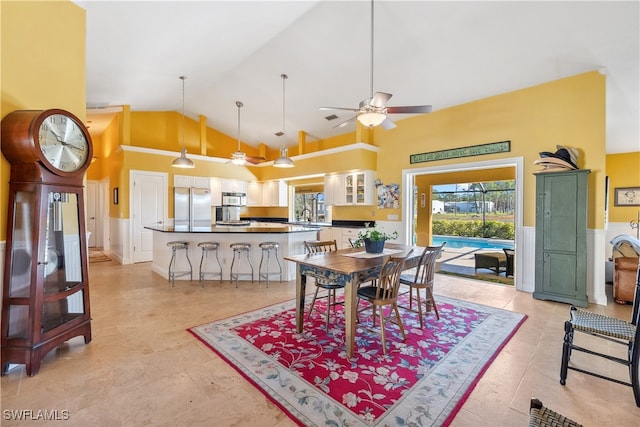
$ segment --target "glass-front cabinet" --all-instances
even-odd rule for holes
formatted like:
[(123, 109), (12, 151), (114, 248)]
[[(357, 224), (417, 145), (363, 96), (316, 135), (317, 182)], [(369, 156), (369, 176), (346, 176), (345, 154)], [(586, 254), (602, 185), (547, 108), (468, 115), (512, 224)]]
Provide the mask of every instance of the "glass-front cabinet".
[(9, 199), (9, 228), (5, 266), (2, 321), (2, 374), (6, 373), (9, 363), (25, 364), (28, 376), (38, 372), (41, 358), (58, 345), (74, 336), (83, 335), (87, 344), (91, 339), (87, 269), (87, 245), (84, 221), (82, 188), (29, 184), (11, 184)]

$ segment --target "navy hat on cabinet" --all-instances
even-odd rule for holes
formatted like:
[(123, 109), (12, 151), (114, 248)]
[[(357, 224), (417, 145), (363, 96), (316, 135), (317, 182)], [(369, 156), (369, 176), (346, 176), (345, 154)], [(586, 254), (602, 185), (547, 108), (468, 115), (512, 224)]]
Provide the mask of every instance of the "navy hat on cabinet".
[(579, 169), (577, 165), (577, 150), (569, 147), (565, 147), (558, 145), (556, 153), (546, 152), (540, 152), (540, 157), (544, 159), (549, 159), (552, 163), (557, 163), (556, 161), (550, 159), (557, 159), (561, 160), (563, 164), (566, 163), (572, 169)]

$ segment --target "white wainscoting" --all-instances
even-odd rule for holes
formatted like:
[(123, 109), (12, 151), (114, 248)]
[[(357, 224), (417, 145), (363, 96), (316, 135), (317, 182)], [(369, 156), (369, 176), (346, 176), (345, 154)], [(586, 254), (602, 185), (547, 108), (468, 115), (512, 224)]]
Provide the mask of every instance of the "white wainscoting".
[(130, 221), (126, 219), (110, 218), (110, 250), (109, 255), (116, 261), (122, 264), (131, 264), (132, 260), (130, 252)]

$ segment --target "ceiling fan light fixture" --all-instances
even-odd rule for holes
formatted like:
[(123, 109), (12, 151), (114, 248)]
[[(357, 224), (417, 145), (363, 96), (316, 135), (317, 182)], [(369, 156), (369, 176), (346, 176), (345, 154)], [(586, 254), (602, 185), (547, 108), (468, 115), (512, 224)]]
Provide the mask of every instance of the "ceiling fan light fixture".
[(185, 104), (184, 100), (185, 90), (185, 82), (186, 76), (179, 76), (179, 79), (182, 80), (182, 145), (180, 157), (174, 159), (172, 163), (172, 167), (181, 168), (194, 168), (195, 166), (192, 160), (191, 160), (186, 157), (185, 138)]
[(287, 155), (288, 150), (286, 147), (282, 147), (281, 150), (281, 157), (275, 160), (273, 165), (274, 167), (283, 168), (290, 168), (294, 167), (294, 163), (292, 159), (288, 157), (288, 153)]
[(368, 112), (362, 113), (357, 116), (357, 120), (365, 126), (370, 127), (374, 127), (380, 125), (386, 118), (386, 114), (379, 112), (375, 112), (371, 111), (373, 112)]
[(243, 165), (245, 164), (247, 160), (245, 152), (237, 151), (232, 153), (231, 163), (235, 165)]

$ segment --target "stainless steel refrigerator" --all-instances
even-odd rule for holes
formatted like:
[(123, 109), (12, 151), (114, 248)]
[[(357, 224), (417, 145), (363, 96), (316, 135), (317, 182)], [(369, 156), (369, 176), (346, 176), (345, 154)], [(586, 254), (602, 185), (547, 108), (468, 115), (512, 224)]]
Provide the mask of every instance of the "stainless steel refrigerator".
[(174, 187), (174, 227), (177, 229), (187, 229), (192, 230), (198, 228), (207, 228), (211, 227), (212, 221), (211, 194), (209, 189), (202, 188)]

